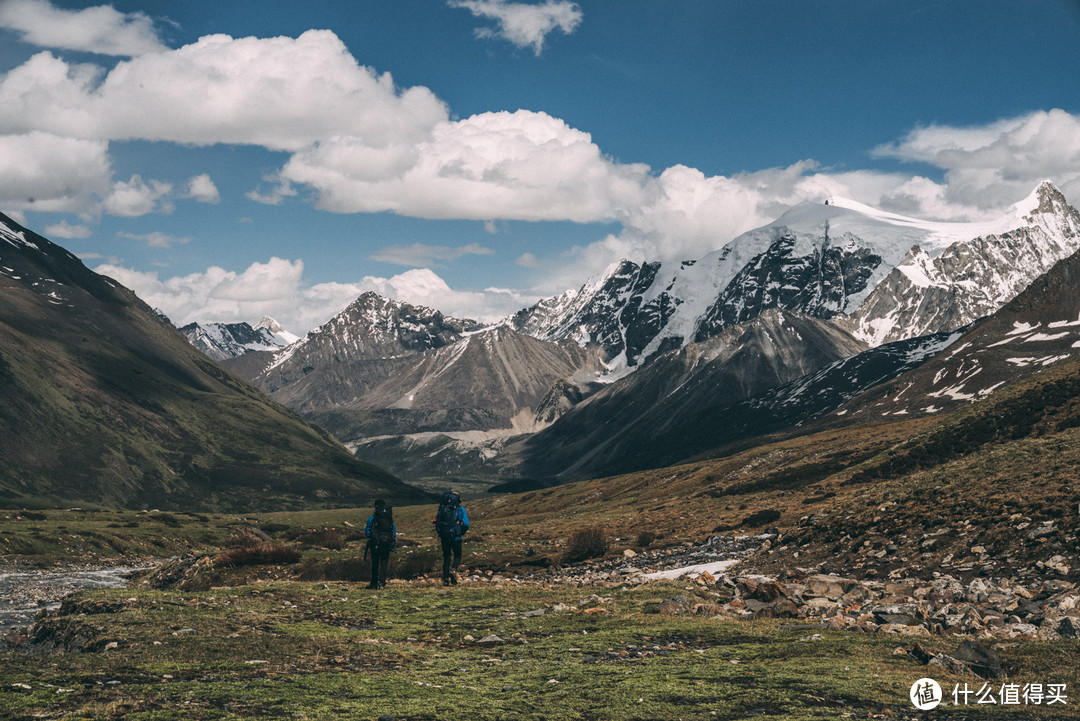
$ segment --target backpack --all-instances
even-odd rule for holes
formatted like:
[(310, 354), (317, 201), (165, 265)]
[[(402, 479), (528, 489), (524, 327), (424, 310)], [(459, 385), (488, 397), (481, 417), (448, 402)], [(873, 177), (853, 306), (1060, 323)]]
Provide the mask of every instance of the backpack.
[(443, 498), (436, 515), (435, 526), (436, 531), (440, 537), (447, 537), (452, 538), (460, 534), (458, 532), (459, 521), (458, 516), (458, 511), (460, 504), (460, 496), (455, 493), (447, 493)]
[(393, 549), (395, 544), (394, 524), (391, 509), (388, 505), (375, 510), (374, 519), (371, 532), (371, 541), (373, 546), (377, 549), (382, 550)]

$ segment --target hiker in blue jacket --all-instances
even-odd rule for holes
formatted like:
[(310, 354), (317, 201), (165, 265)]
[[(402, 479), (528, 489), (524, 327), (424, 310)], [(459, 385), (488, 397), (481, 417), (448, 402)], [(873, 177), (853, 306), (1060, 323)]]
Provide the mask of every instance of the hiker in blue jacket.
[(386, 584), (389, 557), (396, 544), (396, 526), (393, 520), (391, 507), (382, 500), (376, 500), (373, 514), (369, 517), (365, 530), (365, 535), (369, 540), (367, 549), (371, 554), (371, 581), (367, 588), (373, 589), (384, 588)]
[(443, 497), (435, 518), (433, 522), (441, 543), (443, 558), (442, 580), (444, 586), (458, 583), (457, 570), (461, 561), (462, 549), (462, 538), (469, 528), (468, 514), (462, 505), (460, 495), (453, 491), (448, 491)]

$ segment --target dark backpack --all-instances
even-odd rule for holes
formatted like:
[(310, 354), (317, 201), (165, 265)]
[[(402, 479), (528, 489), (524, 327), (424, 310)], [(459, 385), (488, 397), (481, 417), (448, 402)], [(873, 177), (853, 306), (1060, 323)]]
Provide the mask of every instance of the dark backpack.
[(460, 496), (455, 493), (448, 493), (444, 498), (437, 512), (435, 523), (436, 532), (441, 537), (448, 538), (452, 538), (458, 535), (458, 530), (459, 522), (458, 515), (458, 510), (460, 506)]
[(374, 520), (371, 533), (371, 541), (373, 546), (377, 549), (382, 550), (393, 549), (395, 541), (394, 534), (394, 524), (392, 516), (391, 508), (387, 506), (377, 509), (374, 514)]

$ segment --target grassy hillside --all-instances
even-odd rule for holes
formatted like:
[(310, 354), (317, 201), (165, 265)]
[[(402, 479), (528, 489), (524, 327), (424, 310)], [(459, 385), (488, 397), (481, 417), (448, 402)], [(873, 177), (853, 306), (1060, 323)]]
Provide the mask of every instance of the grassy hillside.
[(333, 439), (229, 373), (194, 349), (177, 330), (124, 288), (87, 270), (77, 259), (45, 239), (23, 230), (29, 244), (7, 243), (2, 257), (12, 276), (0, 275), (0, 438), (0, 508), (71, 506), (221, 510), (279, 509), (364, 504), (381, 495), (399, 502), (427, 498), (379, 468), (358, 461)]

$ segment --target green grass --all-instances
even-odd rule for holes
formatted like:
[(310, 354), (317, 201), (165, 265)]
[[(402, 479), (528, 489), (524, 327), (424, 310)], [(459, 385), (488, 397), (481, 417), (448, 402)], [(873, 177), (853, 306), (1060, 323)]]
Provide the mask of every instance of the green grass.
[[(927, 669), (893, 649), (913, 644), (895, 636), (821, 632), (819, 638), (773, 621), (747, 622), (691, 616), (665, 617), (647, 612), (657, 600), (694, 592), (670, 581), (633, 589), (600, 589), (604, 599), (587, 601), (591, 590), (565, 587), (469, 585), (449, 590), (427, 584), (396, 584), (376, 594), (356, 584), (293, 582), (182, 593), (132, 589), (88, 592), (42, 626), (77, 648), (25, 652), (25, 645), (0, 653), (0, 715), (6, 718), (123, 719), (248, 719), (253, 718), (374, 719), (386, 713), (397, 719), (724, 719), (757, 718), (813, 719), (909, 713), (908, 689)], [(1064, 660), (1080, 651), (1077, 643), (1046, 645), (1028, 642), (1004, 652), (1017, 681), (1062, 682), (1075, 689), (1080, 677)], [(627, 646), (662, 648), (648, 658), (585, 662), (586, 657), (627, 650)], [(559, 603), (604, 609), (602, 614), (552, 610)], [(509, 642), (485, 649), (474, 641), (495, 633)], [(928, 645), (945, 651), (957, 646), (958, 640), (934, 639)], [(111, 612), (81, 614), (103, 599)], [(962, 680), (936, 675), (943, 686)], [(524, 615), (543, 608), (545, 615)]]

